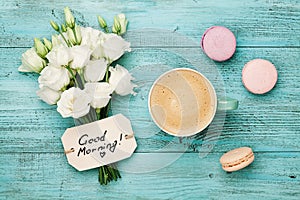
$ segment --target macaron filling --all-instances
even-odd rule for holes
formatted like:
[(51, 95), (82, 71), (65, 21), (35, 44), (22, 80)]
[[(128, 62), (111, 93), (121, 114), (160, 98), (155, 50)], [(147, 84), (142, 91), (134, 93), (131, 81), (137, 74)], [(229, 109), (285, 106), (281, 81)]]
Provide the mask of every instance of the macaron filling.
[(224, 168), (233, 167), (239, 165), (244, 162), (246, 162), (252, 158), (254, 157), (254, 155), (252, 151), (251, 153), (246, 156), (243, 158), (242, 158), (230, 163), (226, 163), (222, 164), (223, 169)]

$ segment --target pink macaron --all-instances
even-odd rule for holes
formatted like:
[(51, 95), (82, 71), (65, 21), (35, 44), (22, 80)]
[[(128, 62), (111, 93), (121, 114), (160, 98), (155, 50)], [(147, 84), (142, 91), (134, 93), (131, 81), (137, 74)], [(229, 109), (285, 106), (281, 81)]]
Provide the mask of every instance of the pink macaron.
[(236, 39), (234, 35), (228, 28), (221, 26), (213, 26), (206, 30), (203, 35), (202, 38), (201, 42), (201, 46), (204, 52), (207, 56), (213, 60), (221, 62), (221, 61), (225, 61), (231, 58), (233, 55), (236, 49)]
[(269, 92), (275, 85), (277, 81), (278, 76), (277, 71), (274, 65), (269, 61), (261, 59), (254, 59), (246, 64), (243, 69), (242, 74), (242, 81), (246, 89), (251, 92), (255, 94), (263, 94)]

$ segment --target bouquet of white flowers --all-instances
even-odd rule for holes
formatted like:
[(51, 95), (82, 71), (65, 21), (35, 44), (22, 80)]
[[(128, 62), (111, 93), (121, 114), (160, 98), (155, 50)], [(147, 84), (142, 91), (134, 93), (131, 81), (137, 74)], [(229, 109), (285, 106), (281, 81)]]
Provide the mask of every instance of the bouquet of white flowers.
[[(39, 87), (37, 94), (42, 100), (51, 105), (57, 104), (57, 110), (64, 118), (69, 117), (74, 117), (76, 125), (79, 125), (102, 119), (107, 117), (112, 94), (124, 95), (135, 94), (133, 90), (135, 86), (131, 81), (133, 78), (129, 72), (122, 66), (117, 64), (112, 67), (112, 63), (119, 59), (126, 52), (131, 52), (130, 43), (124, 40), (120, 35), (125, 34), (128, 22), (124, 14), (117, 15), (114, 19), (114, 23), (110, 31), (105, 21), (102, 17), (98, 16), (99, 25), (105, 32), (88, 27), (83, 27), (76, 24), (75, 19), (68, 7), (64, 8), (65, 18), (65, 22), (60, 27), (55, 21), (50, 21), (51, 26), (58, 34), (52, 35), (51, 41), (43, 37), (43, 43), (40, 39), (34, 38), (34, 46), (22, 54), (22, 64), (18, 70), (22, 72), (35, 72), (40, 74), (38, 79)], [(110, 181), (121, 177), (115, 165), (107, 165), (99, 168), (99, 180), (101, 184), (106, 184)]]

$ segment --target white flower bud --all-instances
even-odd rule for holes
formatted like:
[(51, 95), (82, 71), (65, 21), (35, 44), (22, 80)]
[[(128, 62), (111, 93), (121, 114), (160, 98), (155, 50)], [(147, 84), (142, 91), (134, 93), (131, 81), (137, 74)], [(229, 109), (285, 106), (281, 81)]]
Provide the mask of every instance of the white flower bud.
[(71, 12), (69, 8), (70, 7), (65, 7), (64, 10), (65, 16), (65, 20), (68, 27), (72, 29), (75, 27), (75, 21), (74, 17)]
[(43, 38), (44, 43), (46, 47), (49, 51), (51, 51), (53, 46), (52, 47), (52, 43), (46, 38)]
[(46, 65), (46, 61), (39, 56), (36, 52), (34, 48), (32, 48), (26, 51), (26, 52), (22, 54), (22, 65), (17, 69), (21, 72), (33, 72), (40, 73), (42, 70)]
[(41, 39), (35, 38), (34, 39), (34, 46), (37, 53), (41, 58), (45, 58), (46, 54), (47, 56), (48, 51), (47, 47), (39, 40)]
[(107, 28), (107, 24), (105, 20), (100, 16), (98, 16), (98, 20), (100, 27), (104, 29)]
[(66, 32), (67, 31), (67, 27), (63, 24), (62, 23), (61, 28), (62, 32)]
[(118, 16), (114, 17), (114, 23), (112, 28), (112, 32), (119, 35), (121, 31), (121, 27), (118, 17), (116, 17)]
[(54, 30), (58, 32), (59, 31), (59, 27), (57, 23), (52, 20), (51, 19), (50, 24)]
[(128, 20), (126, 18), (125, 14), (121, 13), (122, 14), (117, 15), (117, 18), (119, 22), (120, 26), (120, 30), (119, 35), (123, 35), (126, 31), (127, 30)]
[(67, 30), (67, 34), (69, 39), (73, 45), (80, 45), (82, 40), (81, 31), (81, 30), (80, 26), (77, 26), (77, 24), (74, 28), (75, 31), (72, 30), (72, 29), (68, 27)]

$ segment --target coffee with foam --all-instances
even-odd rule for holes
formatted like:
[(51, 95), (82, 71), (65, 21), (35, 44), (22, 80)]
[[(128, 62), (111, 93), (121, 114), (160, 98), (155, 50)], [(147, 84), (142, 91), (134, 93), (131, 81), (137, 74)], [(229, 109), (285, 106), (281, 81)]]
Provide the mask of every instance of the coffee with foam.
[(171, 135), (182, 136), (187, 136), (195, 134), (206, 128), (211, 122), (215, 114), (217, 101), (215, 90), (209, 81), (201, 74), (197, 71), (185, 68), (179, 68), (167, 72), (157, 79), (152, 88), (149, 95), (149, 109), (155, 123), (163, 130)]

